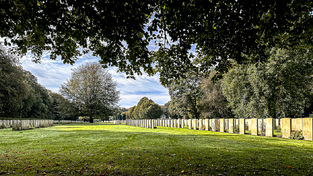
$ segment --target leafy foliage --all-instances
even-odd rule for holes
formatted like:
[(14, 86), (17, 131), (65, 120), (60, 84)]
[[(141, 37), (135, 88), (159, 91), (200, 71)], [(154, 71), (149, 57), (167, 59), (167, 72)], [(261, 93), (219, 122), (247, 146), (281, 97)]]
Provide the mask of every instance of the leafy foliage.
[(65, 98), (75, 105), (81, 115), (90, 116), (90, 122), (93, 122), (93, 118), (96, 117), (108, 116), (112, 114), (114, 109), (117, 108), (117, 104), (119, 100), (119, 91), (116, 90), (116, 84), (113, 80), (111, 75), (104, 69), (102, 68), (100, 64), (94, 63), (89, 63), (80, 66), (72, 72), (71, 78), (66, 82), (62, 84), (60, 90), (61, 94), (65, 96)]
[(171, 95), (171, 104), (170, 106), (171, 110), (171, 114), (175, 115), (173, 114), (184, 116), (191, 118), (199, 118), (200, 114), (199, 107), (200, 109), (200, 99), (202, 95), (202, 93), (200, 89), (200, 84), (201, 78), (197, 75), (192, 72), (188, 73), (185, 79), (181, 79), (174, 82), (170, 85), (168, 86), (169, 92), (170, 97)]
[(161, 107), (157, 104), (151, 100), (150, 100), (146, 97), (144, 97), (140, 99), (136, 106), (129, 108), (129, 109), (127, 113), (127, 118), (130, 119), (156, 119), (160, 118), (163, 113), (163, 111)]
[(222, 90), (221, 84), (222, 80), (214, 81), (213, 82), (213, 78), (216, 73), (216, 71), (212, 71), (209, 77), (201, 81), (200, 88), (203, 95), (201, 96), (200, 105), (201, 116), (205, 117), (206, 118), (210, 117), (213, 118), (229, 118), (233, 116), (233, 115), (230, 108), (228, 107), (228, 103), (226, 98), (223, 93)]
[(301, 130), (299, 130), (301, 131), (297, 130), (293, 132), (292, 132), (289, 138), (292, 139), (303, 140), (304, 138), (303, 134)]
[[(159, 1), (146, 0), (138, 1), (129, 0), (123, 1), (110, 0), (102, 1), (76, 1), (72, 0), (62, 1), (34, 1), (6, 0), (0, 2), (1, 12), (0, 37), (6, 38), (4, 44), (14, 47), (19, 52), (24, 54), (30, 51), (39, 59), (44, 51), (50, 51), (52, 60), (60, 56), (65, 63), (74, 63), (80, 55), (90, 52), (101, 58), (101, 63), (107, 66), (116, 66), (129, 75), (136, 73), (141, 74), (141, 68), (150, 75), (160, 71), (161, 80), (162, 84), (168, 84), (170, 80), (182, 77), (184, 73), (195, 67), (195, 61), (201, 72), (208, 73), (208, 68), (216, 66), (218, 71), (222, 73), (230, 68), (229, 58), (234, 59), (240, 64), (248, 60), (255, 62), (266, 59), (265, 49), (277, 46), (286, 48), (304, 43), (312, 46), (312, 19), (313, 4), (311, 0), (294, 1), (290, 0), (266, 1), (192, 1), (188, 0), (178, 1), (163, 0)], [(189, 52), (192, 47), (197, 54), (196, 60), (194, 60), (194, 54)], [(148, 45), (155, 42), (155, 48), (149, 50)]]
[(313, 71), (312, 54), (310, 50), (287, 51), (280, 49), (273, 49), (270, 53), (271, 55), (269, 61), (263, 63), (247, 65), (238, 65), (229, 71), (224, 78), (223, 87), (223, 92), (229, 102), (229, 105), (237, 117), (276, 117), (280, 116), (297, 117), (302, 116), (306, 107), (308, 107), (310, 100), (312, 88), (311, 84)]
[(21, 67), (18, 66), (17, 58), (14, 57), (8, 53), (6, 51), (4, 48), (0, 48), (0, 91), (0, 115), (6, 117), (6, 116), (19, 117), (23, 117), (24, 113), (29, 111), (33, 103), (34, 99), (34, 91), (31, 87), (26, 80), (26, 77)]
[(169, 111), (170, 101), (168, 102), (161, 106), (161, 107), (163, 111), (163, 113), (167, 119), (170, 115), (170, 109)]
[[(24, 70), (19, 64), (17, 58), (9, 54), (4, 48), (0, 48), (0, 114), (1, 117), (18, 118), (41, 118), (46, 119), (63, 118), (67, 118), (63, 113), (55, 109), (57, 105), (53, 104), (54, 100), (51, 92), (37, 82), (37, 78), (29, 72)], [(67, 106), (64, 103), (63, 106)]]
[(74, 105), (74, 104), (70, 102), (61, 95), (56, 93), (51, 93), (52, 101), (52, 111), (55, 116), (54, 119), (60, 120), (65, 119), (72, 120), (76, 120), (78, 116), (79, 115), (78, 110)]

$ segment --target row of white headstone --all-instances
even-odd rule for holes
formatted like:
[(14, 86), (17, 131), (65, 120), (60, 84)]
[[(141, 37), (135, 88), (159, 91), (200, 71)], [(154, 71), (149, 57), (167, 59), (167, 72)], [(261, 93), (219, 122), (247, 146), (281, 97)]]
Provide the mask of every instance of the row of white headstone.
[(79, 121), (67, 120), (54, 120), (54, 124), (65, 124), (78, 123), (85, 123), (83, 121)]
[(169, 127), (178, 128), (183, 128), (186, 126), (190, 129), (210, 130), (215, 131), (216, 131), (219, 126), (219, 121), (218, 121), (215, 119), (146, 119), (136, 120), (132, 120), (128, 119), (130, 120), (126, 120), (126, 125), (141, 127), (150, 128), (154, 128), (157, 126)]
[(12, 128), (12, 130), (26, 130), (32, 128), (37, 128), (53, 126), (53, 120), (0, 120), (0, 128)]
[(127, 121), (126, 119), (126, 125), (141, 127), (148, 128), (155, 128), (156, 122), (158, 120), (150, 119), (146, 119), (136, 120), (132, 120), (128, 119)]
[(52, 124), (61, 124), (80, 123), (84, 123), (79, 121), (63, 120), (45, 120), (39, 119), (41, 120), (0, 120), (0, 129), (7, 128), (12, 128), (12, 130), (27, 130), (32, 128), (36, 128), (49, 127), (54, 125)]
[[(126, 123), (126, 120), (113, 120), (113, 124), (119, 124)], [(109, 122), (111, 122), (110, 120)]]
[(274, 130), (282, 132), (281, 133), (282, 138), (289, 138), (293, 132), (298, 131), (302, 133), (305, 140), (313, 140), (313, 118), (312, 117), (308, 118), (295, 118), (293, 119), (289, 118), (275, 119), (271, 118), (261, 119), (254, 118), (250, 119), (238, 118), (240, 119), (222, 119), (224, 118), (216, 119), (153, 119), (131, 120), (126, 120), (126, 125), (149, 128), (154, 128), (158, 126), (177, 128), (185, 128), (186, 126), (190, 129), (211, 131), (218, 132), (223, 132), (245, 134), (248, 129), (251, 135), (263, 135), (271, 137), (275, 136), (274, 135)]
[[(143, 119), (141, 120), (126, 120), (126, 125), (149, 128), (154, 128), (157, 126), (169, 127), (176, 128), (185, 128), (187, 125), (187, 128), (197, 130), (202, 130), (220, 132), (228, 132), (233, 133), (238, 132), (236, 133), (244, 134), (246, 129), (248, 126), (248, 124), (245, 119)], [(273, 131), (274, 128), (271, 128), (271, 131)], [(270, 124), (274, 125), (274, 122)], [(272, 135), (273, 133), (269, 134)]]

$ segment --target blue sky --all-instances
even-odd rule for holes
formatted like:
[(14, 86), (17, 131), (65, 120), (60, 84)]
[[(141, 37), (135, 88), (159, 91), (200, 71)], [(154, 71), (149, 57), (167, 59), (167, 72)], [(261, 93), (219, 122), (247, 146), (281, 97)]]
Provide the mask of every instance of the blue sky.
[[(136, 105), (139, 100), (143, 97), (147, 97), (157, 103), (161, 105), (165, 104), (170, 98), (167, 89), (162, 86), (159, 81), (159, 75), (157, 75), (150, 77), (145, 74), (141, 76), (136, 76), (136, 80), (130, 79), (126, 79), (126, 75), (123, 73), (118, 73), (116, 67), (112, 67), (107, 70), (112, 76), (114, 80), (117, 84), (117, 88), (120, 92), (120, 106), (128, 108)], [(72, 70), (82, 64), (89, 62), (96, 62), (100, 59), (89, 55), (80, 58), (76, 63), (72, 65), (68, 64), (63, 64), (62, 60), (51, 60), (48, 55), (44, 55), (40, 63), (36, 63), (32, 62), (30, 56), (23, 57), (20, 61), (24, 69), (29, 71), (37, 77), (39, 83), (44, 86), (48, 89), (54, 92), (59, 93), (59, 88), (61, 84), (70, 78)]]

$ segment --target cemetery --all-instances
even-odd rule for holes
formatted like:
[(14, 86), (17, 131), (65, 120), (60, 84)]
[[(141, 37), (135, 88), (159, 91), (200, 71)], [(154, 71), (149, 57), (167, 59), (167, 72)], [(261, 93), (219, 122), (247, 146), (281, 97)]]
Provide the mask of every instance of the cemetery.
[[(16, 126), (17, 130), (6, 128), (0, 129), (0, 174), (8, 175), (104, 175), (217, 175), (311, 175), (311, 168), (313, 147), (311, 139), (312, 123), (312, 118), (299, 119), (178, 119), (154, 119), (132, 120), (120, 120), (95, 123), (71, 123), (67, 121), (12, 121), (1, 121), (2, 124)], [(298, 130), (302, 132), (305, 140), (299, 140), (285, 139)], [(272, 137), (280, 130), (282, 138)], [(20, 130), (28, 127), (34, 130)], [(49, 124), (49, 128), (42, 128)]]
[(240, 175), (313, 175), (313, 36), (313, 0), (293, 1), (121, 1), (108, 0), (88, 1), (37, 1), (5, 0), (0, 3), (1, 18), (0, 39), (0, 175), (47, 175), (51, 176), (80, 175), (143, 175), (160, 176), (183, 175), (212, 175), (217, 176)]

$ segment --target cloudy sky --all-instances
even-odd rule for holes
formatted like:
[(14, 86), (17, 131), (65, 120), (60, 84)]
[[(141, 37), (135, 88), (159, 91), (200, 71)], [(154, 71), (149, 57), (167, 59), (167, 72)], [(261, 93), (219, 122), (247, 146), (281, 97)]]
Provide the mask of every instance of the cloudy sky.
[[(159, 81), (159, 76), (157, 75), (150, 77), (146, 75), (136, 76), (136, 80), (130, 79), (126, 79), (126, 75), (123, 73), (118, 73), (116, 67), (112, 67), (108, 69), (108, 70), (117, 84), (117, 88), (120, 92), (120, 106), (128, 108), (137, 104), (140, 99), (145, 96), (157, 103), (161, 105), (165, 104), (170, 98), (167, 89), (162, 86)], [(99, 58), (89, 56), (85, 56), (81, 58), (73, 65), (67, 64), (63, 64), (62, 60), (50, 60), (48, 56), (44, 56), (41, 61), (41, 63), (36, 63), (32, 62), (30, 57), (24, 57), (20, 60), (24, 69), (29, 71), (37, 77), (40, 84), (44, 86), (48, 89), (54, 92), (59, 93), (59, 88), (61, 84), (70, 78), (72, 70), (82, 64), (89, 62), (97, 62)]]

